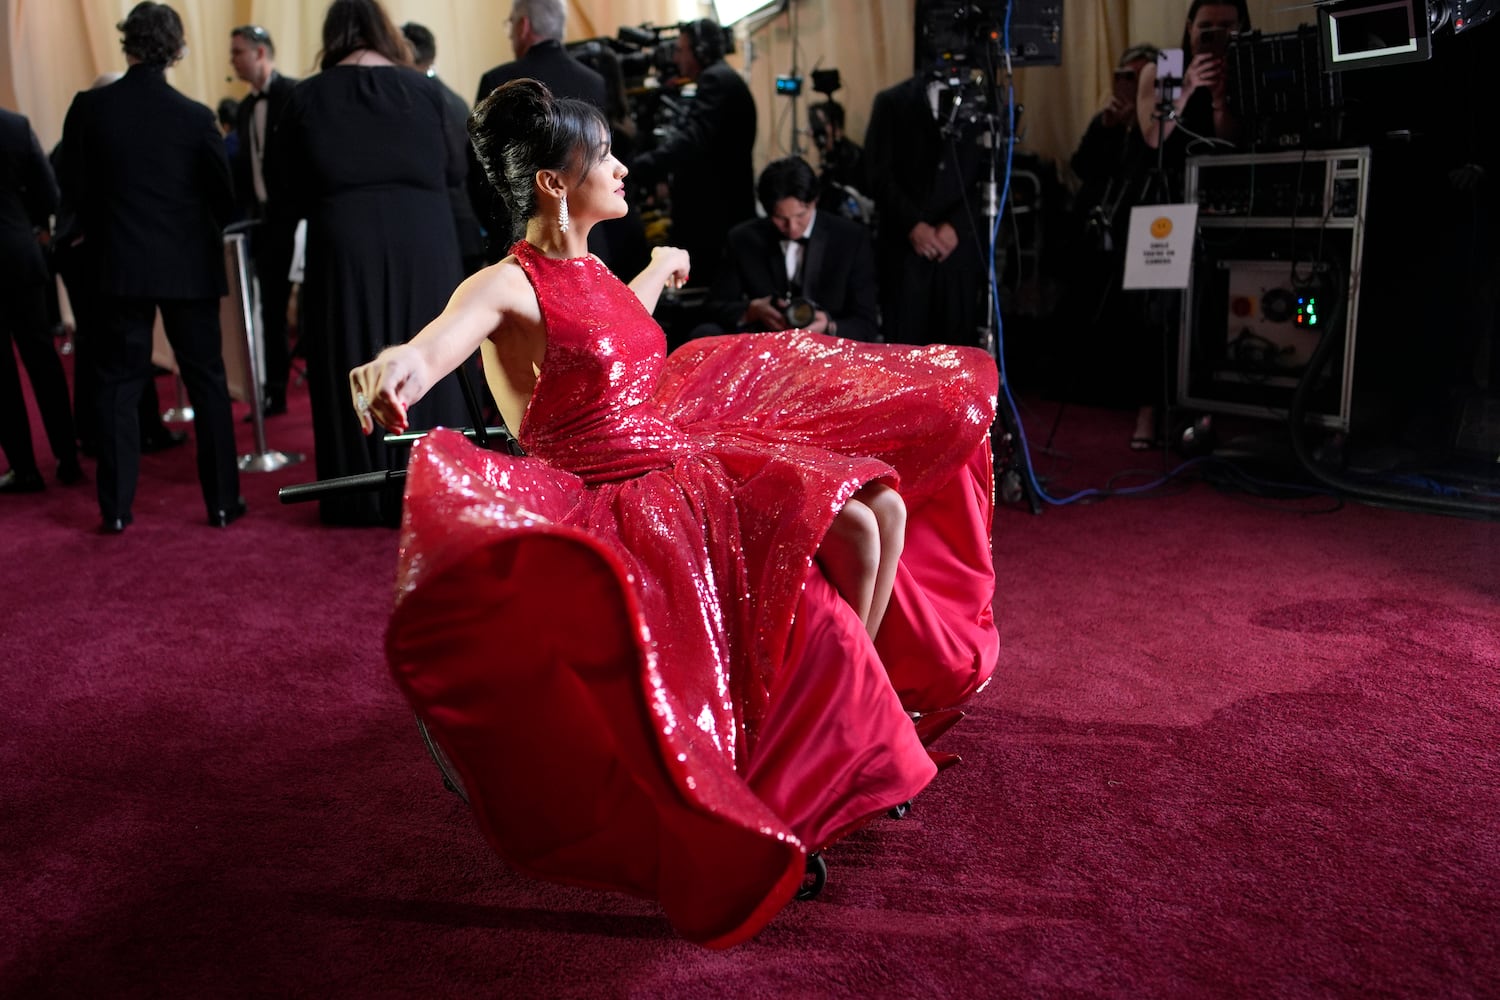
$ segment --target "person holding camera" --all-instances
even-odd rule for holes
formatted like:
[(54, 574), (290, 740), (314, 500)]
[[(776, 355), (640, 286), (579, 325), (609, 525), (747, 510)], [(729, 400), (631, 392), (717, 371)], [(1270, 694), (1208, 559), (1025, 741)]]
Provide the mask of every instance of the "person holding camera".
[[(1187, 14), (1182, 43), (1184, 69), (1179, 93), (1170, 99), (1170, 111), (1163, 116), (1160, 111), (1174, 86), (1160, 79), (1156, 63), (1144, 65), (1139, 75), (1136, 108), (1141, 135), (1152, 150), (1165, 146), (1170, 176), (1180, 175), (1187, 144), (1180, 133), (1195, 139), (1217, 138), (1231, 140), (1238, 134), (1238, 121), (1227, 100), (1226, 57), (1231, 36), (1251, 30), (1247, 0), (1192, 0)], [(1163, 83), (1167, 84), (1165, 95), (1160, 92)]]
[(699, 335), (733, 331), (776, 331), (795, 327), (868, 342), (878, 340), (876, 286), (873, 251), (866, 228), (818, 208), (819, 182), (810, 164), (795, 155), (771, 162), (758, 178), (757, 195), (767, 216), (740, 223), (728, 232), (726, 247), (709, 294), (708, 307), (714, 322), (694, 332)]

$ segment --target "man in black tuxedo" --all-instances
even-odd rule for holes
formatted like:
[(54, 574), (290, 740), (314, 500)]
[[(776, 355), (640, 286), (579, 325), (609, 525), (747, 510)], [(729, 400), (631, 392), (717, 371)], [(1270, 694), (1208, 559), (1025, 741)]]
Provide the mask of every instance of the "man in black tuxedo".
[(247, 24), (231, 30), (230, 60), (237, 77), (250, 85), (250, 92), (238, 107), (236, 131), (241, 141), (231, 167), (241, 216), (261, 223), (249, 236), (260, 291), (265, 365), (263, 392), (265, 416), (284, 414), (290, 366), (288, 315), (291, 287), (289, 276), (297, 220), (269, 198), (263, 171), (265, 145), (297, 82), (276, 71), (274, 42), (264, 27)]
[(129, 69), (117, 83), (77, 94), (64, 122), (62, 145), (62, 187), (76, 206), (84, 240), (95, 245), (99, 260), (101, 304), (98, 493), (104, 533), (121, 534), (129, 523), (139, 469), (140, 442), (136, 408), (144, 383), (153, 376), (150, 359), (154, 315), (159, 309), (194, 411), (199, 480), (211, 525), (225, 526), (243, 514), (232, 415), (221, 351), (218, 302), (226, 292), (222, 227), (235, 211), (229, 164), (213, 111), (179, 94), (165, 81), (165, 68), (182, 56), (184, 45), (182, 22), (175, 11), (162, 3), (137, 3), (119, 27)]
[(51, 278), (37, 236), (48, 232), (50, 215), (58, 209), (59, 191), (53, 172), (26, 117), (0, 108), (0, 445), (11, 468), (0, 480), (0, 493), (36, 492), (44, 488), (44, 481), (37, 467), (30, 426), (12, 346), (13, 339), (29, 376), (53, 453), (59, 464), (57, 474), (65, 482), (77, 482), (82, 478), (65, 374), (53, 343), (45, 292)]
[[(513, 0), (509, 21), (509, 38), (517, 59), (490, 69), (482, 77), (475, 101), (476, 105), (504, 83), (523, 78), (535, 79), (545, 84), (554, 96), (587, 101), (604, 112), (606, 105), (606, 85), (602, 76), (570, 55), (562, 44), (566, 28), (566, 8), (563, 0)], [(509, 251), (510, 222), (503, 217), (503, 208), (489, 185), (471, 145), (469, 149), (469, 189), (472, 203), (489, 233), (489, 260), (498, 260)]]
[(983, 315), (980, 308), (986, 271), (979, 233), (969, 207), (979, 207), (977, 186), (985, 164), (984, 153), (973, 135), (944, 135), (939, 120), (948, 120), (956, 98), (937, 82), (917, 75), (877, 94), (865, 136), (865, 161), (878, 216), (877, 259), (881, 291), (882, 331), (887, 341), (911, 344), (946, 343), (977, 346)]
[[(757, 194), (767, 216), (740, 223), (729, 231), (725, 251), (709, 295), (709, 311), (719, 331), (783, 330), (795, 325), (817, 332), (870, 342), (878, 338), (874, 259), (867, 228), (817, 208), (819, 182), (810, 165), (800, 157), (787, 157), (768, 164), (758, 181)], [(809, 316), (798, 315), (810, 303)]]
[(690, 284), (710, 286), (730, 227), (755, 215), (753, 155), (757, 123), (754, 100), (743, 78), (723, 60), (725, 45), (723, 29), (711, 18), (682, 24), (677, 39), (677, 66), (682, 75), (696, 80), (696, 91), (683, 116), (655, 148), (637, 156), (633, 168), (649, 181), (670, 174), (672, 242), (689, 252), (692, 266)]

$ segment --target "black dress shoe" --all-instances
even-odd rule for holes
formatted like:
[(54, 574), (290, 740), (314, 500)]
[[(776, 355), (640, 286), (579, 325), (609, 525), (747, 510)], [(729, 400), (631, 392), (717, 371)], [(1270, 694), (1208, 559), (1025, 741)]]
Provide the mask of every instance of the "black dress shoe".
[(83, 481), (85, 476), (76, 458), (59, 462), (56, 475), (59, 481), (65, 485), (74, 485)]
[(243, 497), (238, 497), (231, 507), (218, 509), (210, 513), (208, 520), (209, 525), (221, 528), (226, 527), (244, 515), (247, 510), (247, 504)]
[(45, 488), (45, 483), (39, 472), (35, 470), (24, 472), (13, 469), (0, 478), (0, 494), (18, 494), (42, 492)]
[(110, 535), (116, 535), (123, 534), (127, 527), (131, 522), (130, 517), (117, 517), (115, 518), (104, 518), (101, 523), (99, 530), (101, 534)]
[(189, 435), (184, 431), (175, 431), (163, 426), (158, 430), (142, 435), (140, 451), (144, 454), (160, 452), (181, 445), (187, 441)]

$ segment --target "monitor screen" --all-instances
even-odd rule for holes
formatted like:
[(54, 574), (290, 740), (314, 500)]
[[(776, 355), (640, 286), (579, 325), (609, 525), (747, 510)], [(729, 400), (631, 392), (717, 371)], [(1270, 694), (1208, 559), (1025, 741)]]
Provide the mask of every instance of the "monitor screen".
[(1426, 60), (1430, 53), (1427, 16), (1425, 0), (1347, 0), (1320, 8), (1319, 15), (1328, 70), (1335, 71)]
[(727, 28), (732, 26), (738, 21), (765, 8), (779, 4), (781, 0), (714, 0), (716, 18), (721, 25)]

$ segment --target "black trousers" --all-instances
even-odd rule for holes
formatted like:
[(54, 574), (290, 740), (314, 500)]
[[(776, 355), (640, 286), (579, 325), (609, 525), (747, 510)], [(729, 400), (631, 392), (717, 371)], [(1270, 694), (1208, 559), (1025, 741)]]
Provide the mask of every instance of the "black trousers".
[(259, 286), (263, 329), (265, 366), (263, 391), (272, 401), (284, 402), (288, 383), (291, 359), (287, 317), (292, 283), (288, 278), (293, 254), (295, 230), (278, 223), (266, 222), (252, 232), (251, 239), (251, 253)]
[[(84, 244), (76, 247), (59, 248), (56, 257), (57, 268), (66, 287), (75, 320), (73, 364), (73, 416), (78, 439), (87, 454), (97, 454), (99, 433), (97, 406), (99, 391), (96, 342), (100, 339), (104, 326), (101, 303), (99, 266), (94, 254)], [(138, 414), (140, 432), (143, 438), (164, 436), (167, 432), (162, 420), (162, 410), (154, 380), (148, 379), (143, 388)]]
[(22, 474), (38, 471), (16, 359), (16, 350), (27, 372), (53, 455), (60, 463), (77, 460), (75, 431), (63, 366), (52, 340), (45, 285), (0, 286), (0, 443), (11, 468)]
[(99, 392), (97, 402), (100, 431), (97, 477), (99, 503), (103, 519), (129, 518), (139, 475), (140, 437), (137, 412), (141, 393), (152, 376), (150, 356), (155, 312), (160, 308), (167, 338), (173, 349), (184, 386), (193, 407), (199, 481), (208, 513), (233, 506), (240, 492), (233, 419), (222, 356), (218, 299), (162, 300), (105, 296), (101, 310), (104, 328), (96, 345)]

